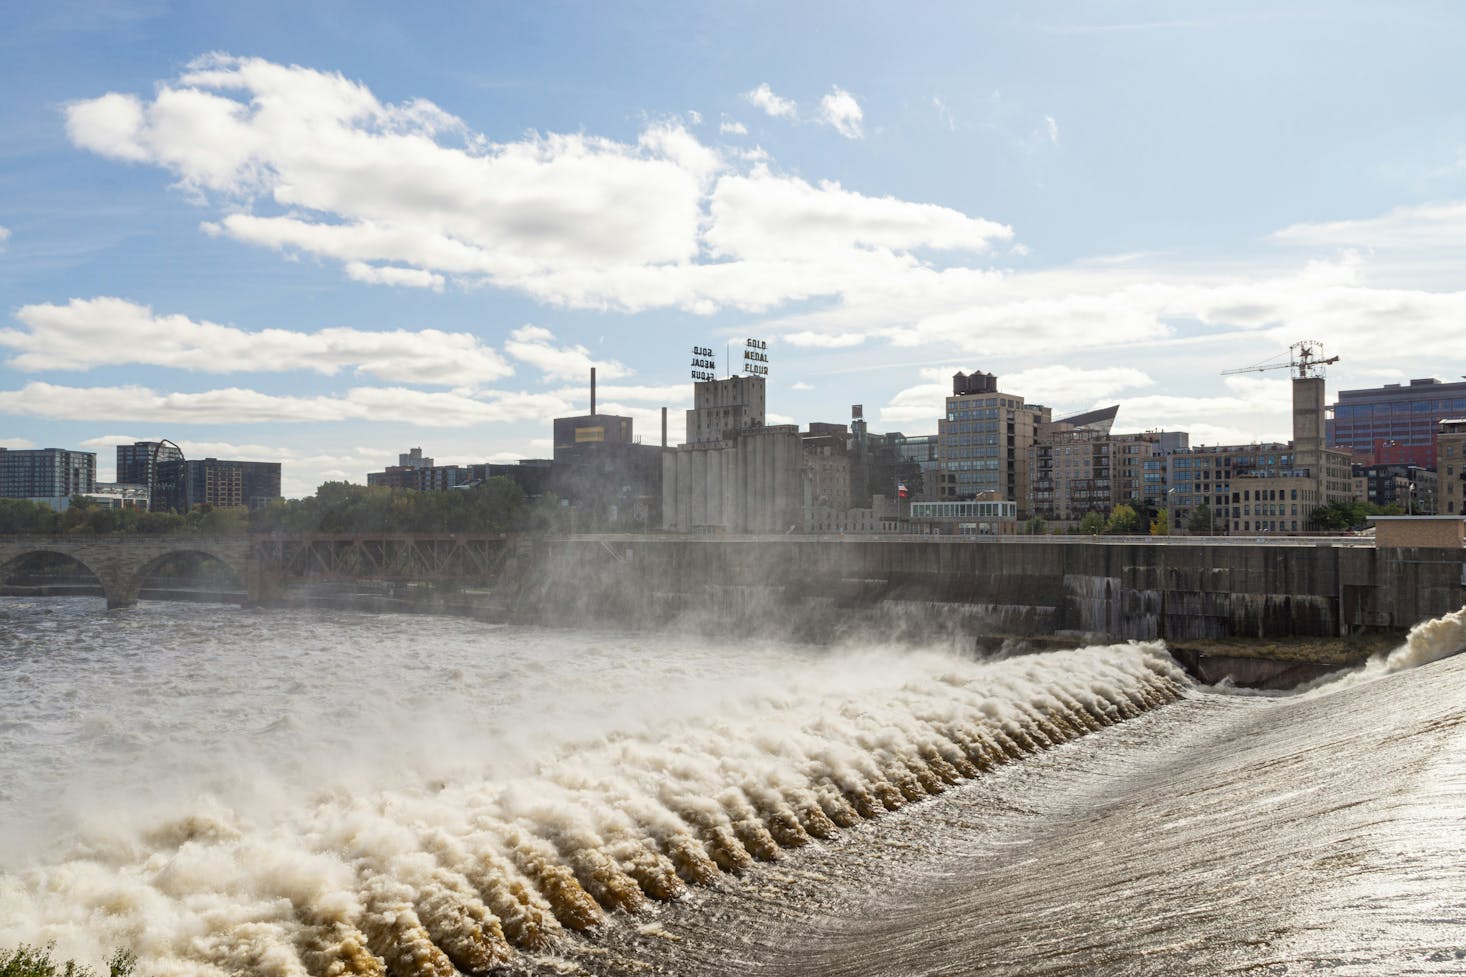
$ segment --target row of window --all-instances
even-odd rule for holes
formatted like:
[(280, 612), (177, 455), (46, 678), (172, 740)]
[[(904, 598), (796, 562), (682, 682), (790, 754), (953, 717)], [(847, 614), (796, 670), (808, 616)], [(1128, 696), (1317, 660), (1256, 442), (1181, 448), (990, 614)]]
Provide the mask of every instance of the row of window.
[(1422, 400), (1388, 404), (1338, 405), (1334, 408), (1335, 418), (1358, 417), (1376, 417), (1403, 414), (1439, 414), (1443, 416), (1453, 411), (1466, 411), (1466, 399), (1455, 398), (1423, 401)]

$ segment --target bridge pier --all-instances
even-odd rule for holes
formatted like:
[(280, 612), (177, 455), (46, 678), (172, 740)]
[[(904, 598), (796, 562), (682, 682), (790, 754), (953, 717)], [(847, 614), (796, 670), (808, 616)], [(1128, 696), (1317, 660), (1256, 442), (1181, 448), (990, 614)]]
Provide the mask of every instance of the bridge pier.
[(103, 570), (96, 573), (103, 588), (108, 610), (129, 607), (137, 603), (141, 580), (137, 574), (116, 570)]

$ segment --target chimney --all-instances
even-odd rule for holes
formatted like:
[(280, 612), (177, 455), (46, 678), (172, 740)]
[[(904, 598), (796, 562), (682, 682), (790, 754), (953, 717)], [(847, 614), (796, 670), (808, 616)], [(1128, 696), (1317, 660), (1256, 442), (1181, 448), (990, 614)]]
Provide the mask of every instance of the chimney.
[(596, 415), (596, 368), (592, 367), (590, 371), (590, 416)]
[(661, 410), (661, 446), (665, 449), (668, 445), (668, 431), (667, 427), (668, 421), (668, 409), (664, 406)]

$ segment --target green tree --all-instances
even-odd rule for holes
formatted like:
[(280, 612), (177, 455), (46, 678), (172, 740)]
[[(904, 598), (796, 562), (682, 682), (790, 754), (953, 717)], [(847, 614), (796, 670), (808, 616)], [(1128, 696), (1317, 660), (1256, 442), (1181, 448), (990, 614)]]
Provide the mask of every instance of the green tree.
[(1047, 525), (1045, 521), (1042, 517), (1035, 515), (1028, 520), (1025, 524), (1025, 533), (1032, 535), (1038, 535), (1046, 533), (1047, 529)]
[(1168, 509), (1159, 509), (1150, 526), (1150, 535), (1157, 535), (1166, 536), (1170, 535), (1170, 514)]
[(1201, 534), (1213, 532), (1215, 528), (1210, 506), (1205, 502), (1192, 511), (1186, 525), (1187, 531), (1192, 534)]
[(1127, 504), (1121, 503), (1114, 507), (1109, 517), (1105, 522), (1103, 531), (1108, 534), (1119, 534), (1123, 535), (1136, 534), (1141, 531), (1141, 520), (1135, 508)]
[(1085, 514), (1078, 525), (1077, 532), (1081, 534), (1095, 535), (1107, 531), (1105, 517), (1100, 513), (1092, 511)]

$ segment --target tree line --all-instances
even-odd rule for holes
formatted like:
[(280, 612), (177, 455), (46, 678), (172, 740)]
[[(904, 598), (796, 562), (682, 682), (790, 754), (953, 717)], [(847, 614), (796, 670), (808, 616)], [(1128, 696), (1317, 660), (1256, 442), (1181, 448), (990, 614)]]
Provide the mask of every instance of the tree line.
[(65, 511), (59, 512), (46, 505), (19, 499), (0, 499), (0, 535), (241, 535), (251, 533), (323, 533), (442, 532), (453, 533), (560, 532), (568, 526), (568, 517), (557, 499), (549, 496), (529, 505), (520, 487), (508, 479), (496, 476), (468, 489), (437, 492), (362, 486), (341, 481), (322, 484), (313, 496), (296, 500), (276, 500), (259, 509), (217, 508), (202, 504), (184, 514), (103, 507), (84, 497), (74, 497)]

